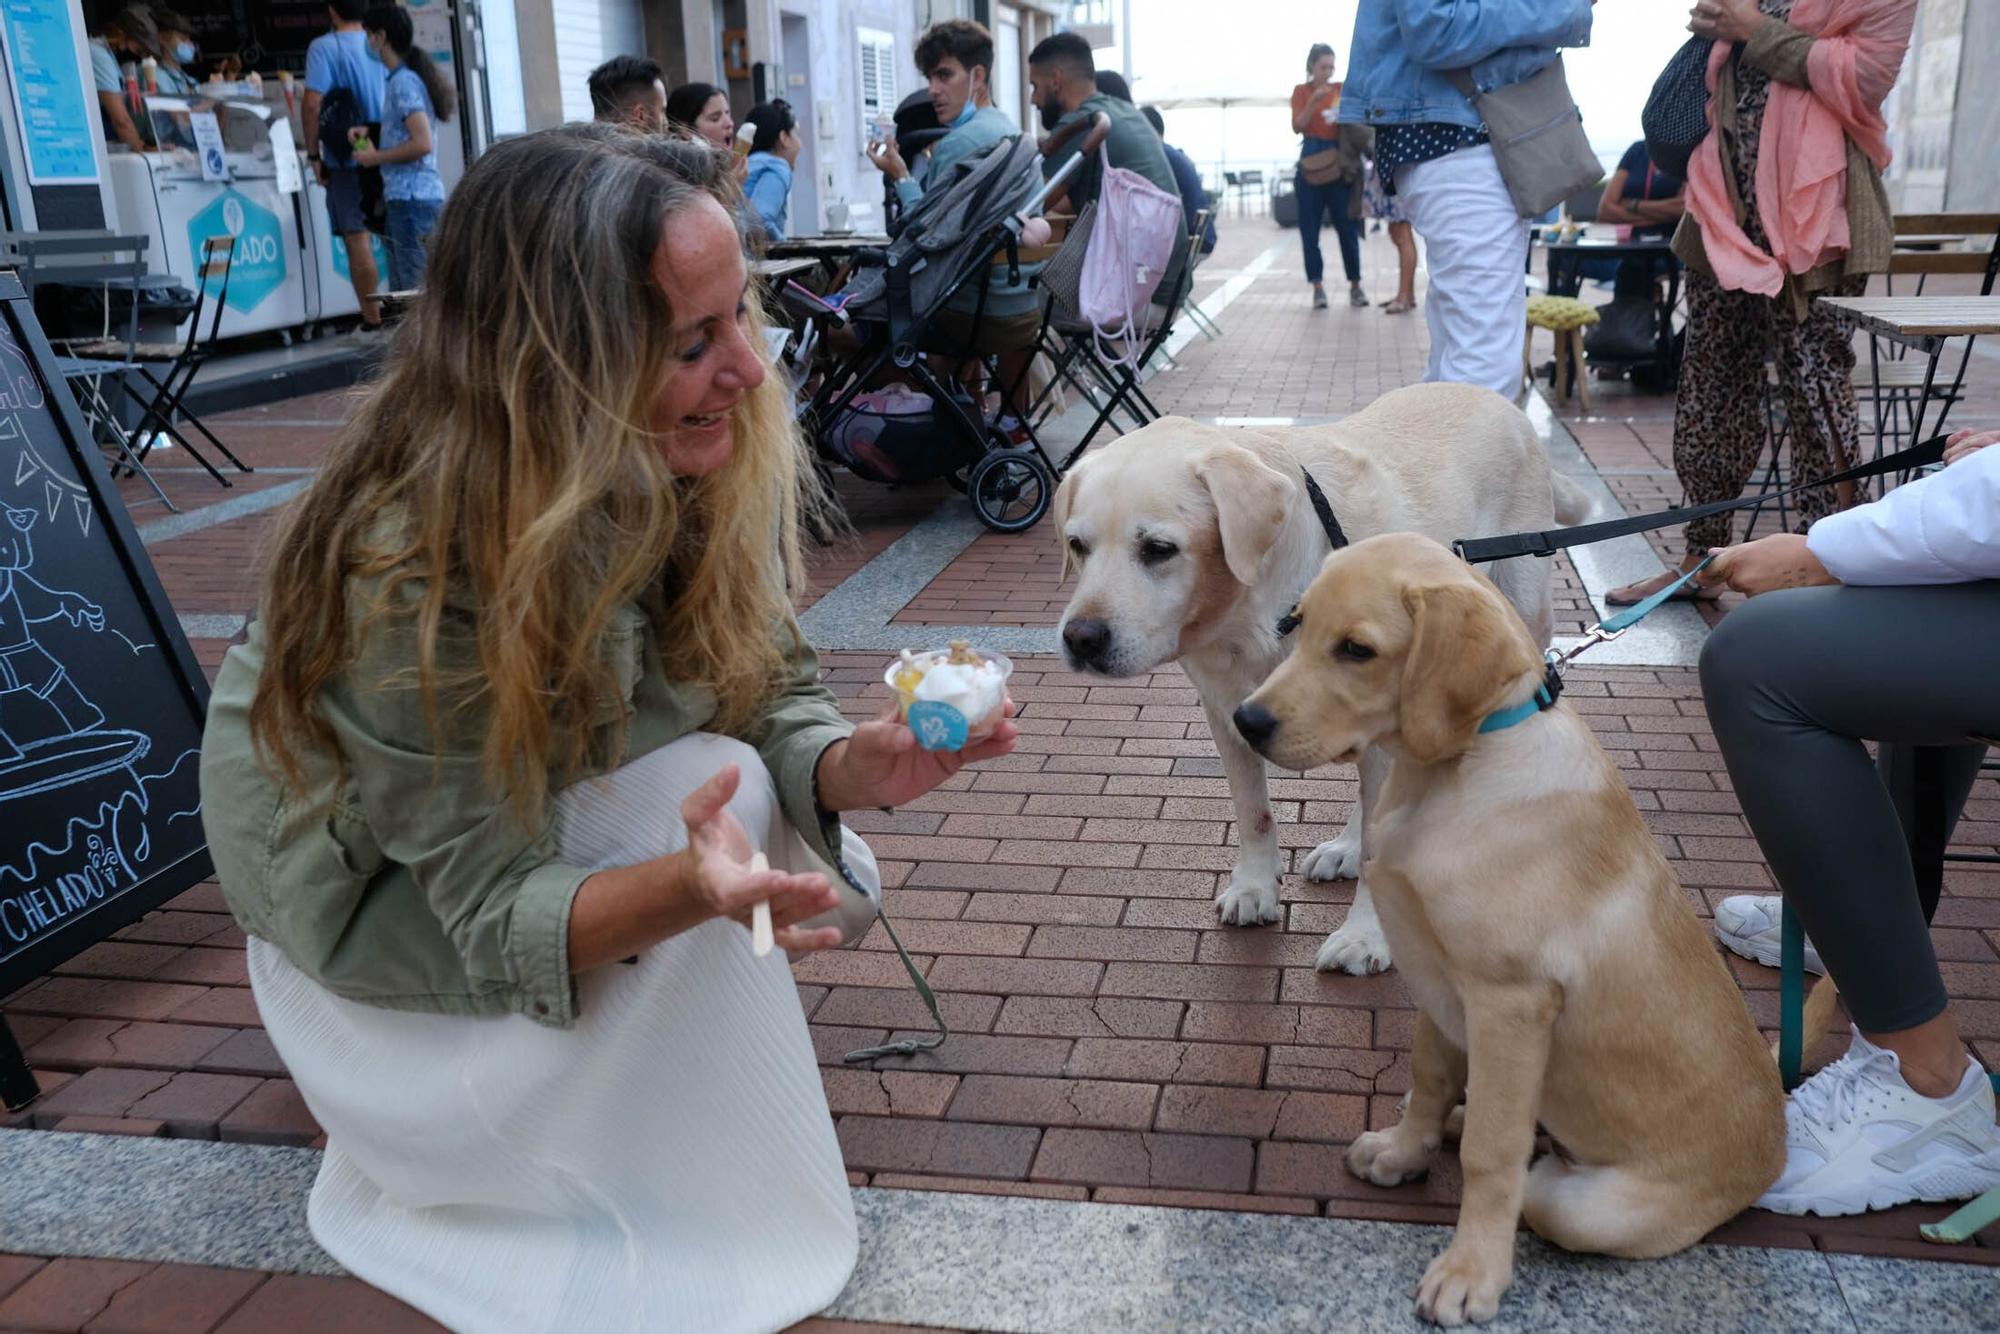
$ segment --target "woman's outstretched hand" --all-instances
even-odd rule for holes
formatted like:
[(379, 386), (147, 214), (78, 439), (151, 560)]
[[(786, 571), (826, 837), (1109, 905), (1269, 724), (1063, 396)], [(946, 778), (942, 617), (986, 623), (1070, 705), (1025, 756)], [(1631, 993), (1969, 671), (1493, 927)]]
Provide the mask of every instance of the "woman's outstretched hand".
[[(992, 735), (960, 751), (926, 751), (920, 748), (912, 731), (892, 715), (859, 725), (850, 737), (827, 748), (816, 770), (820, 803), (828, 812), (899, 806), (936, 788), (966, 765), (1011, 753), (1019, 734), (1012, 723), (1003, 719)], [(1011, 699), (1003, 706), (1006, 719), (1015, 711)]]
[(726, 917), (748, 926), (752, 908), (759, 902), (769, 901), (777, 947), (796, 953), (831, 947), (841, 943), (838, 928), (804, 929), (795, 924), (837, 907), (839, 895), (824, 874), (751, 870), (750, 861), (754, 848), (740, 823), (726, 807), (738, 789), (741, 770), (729, 764), (683, 800), (681, 809), (688, 835), (685, 863), (687, 892), (712, 916)]

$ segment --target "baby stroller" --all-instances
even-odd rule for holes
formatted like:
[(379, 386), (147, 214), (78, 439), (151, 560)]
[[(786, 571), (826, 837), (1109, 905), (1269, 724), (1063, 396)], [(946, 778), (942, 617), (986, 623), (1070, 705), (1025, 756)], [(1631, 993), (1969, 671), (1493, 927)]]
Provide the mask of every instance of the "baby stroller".
[[(942, 477), (966, 493), (979, 519), (995, 532), (1020, 532), (1033, 526), (1050, 508), (1058, 472), (1031, 429), (1026, 444), (1014, 445), (987, 420), (984, 407), (953, 378), (926, 365), (924, 350), (970, 360), (976, 353), (952, 348), (933, 325), (954, 296), (975, 291), (974, 328), (985, 313), (987, 282), (998, 250), (1018, 280), (1018, 244), (1024, 222), (1083, 159), (1073, 159), (1053, 181), (1041, 180), (1040, 148), (1022, 135), (954, 165), (954, 179), (934, 186), (904, 214), (889, 246), (856, 255), (854, 275), (844, 290), (826, 301), (788, 285), (785, 302), (806, 319), (853, 326), (863, 337), (862, 346), (831, 369), (800, 414), (803, 426), (825, 464), (839, 464), (867, 480), (908, 485)], [(909, 392), (892, 396), (877, 391), (878, 383), (891, 377), (908, 383)]]

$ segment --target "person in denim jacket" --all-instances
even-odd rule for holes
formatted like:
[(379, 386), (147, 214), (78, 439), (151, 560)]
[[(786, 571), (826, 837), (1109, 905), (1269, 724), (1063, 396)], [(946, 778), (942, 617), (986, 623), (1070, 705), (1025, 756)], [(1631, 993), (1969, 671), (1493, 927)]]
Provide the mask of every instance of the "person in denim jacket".
[(1376, 160), (1386, 192), (1396, 196), (1426, 244), (1430, 281), (1425, 310), (1432, 344), (1425, 379), (1481, 384), (1513, 399), (1520, 390), (1519, 345), (1524, 322), (1528, 222), (1515, 211), (1479, 113), (1446, 75), (1466, 68), (1478, 89), (1490, 90), (1527, 80), (1556, 59), (1561, 48), (1588, 45), (1593, 0), (1361, 0), (1350, 47), (1351, 61), (1339, 108), (1339, 121), (1376, 129)]

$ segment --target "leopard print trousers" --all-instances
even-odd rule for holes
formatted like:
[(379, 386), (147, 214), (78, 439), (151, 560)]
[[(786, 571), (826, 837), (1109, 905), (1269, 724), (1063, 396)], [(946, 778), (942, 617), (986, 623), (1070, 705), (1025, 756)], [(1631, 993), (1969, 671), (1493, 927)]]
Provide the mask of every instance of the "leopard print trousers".
[[(1859, 423), (1853, 384), (1852, 321), (1814, 302), (1801, 319), (1784, 293), (1775, 299), (1722, 288), (1712, 279), (1691, 269), (1687, 273), (1687, 316), (1683, 363), (1676, 402), (1673, 460), (1688, 505), (1736, 499), (1755, 470), (1768, 442), (1765, 402), (1766, 360), (1774, 361), (1790, 436), (1791, 482), (1809, 482), (1851, 465), (1856, 455)], [(1737, 134), (1734, 173), (1739, 198), (1753, 201), (1761, 124), (1769, 93), (1769, 75), (1747, 62), (1737, 63)], [(1734, 515), (1724, 514), (1690, 522), (1684, 534), (1689, 555), (1731, 542)], [(1800, 530), (1836, 508), (1831, 487), (1803, 491), (1793, 503)], [(1866, 289), (1866, 275), (1849, 276), (1824, 294), (1859, 295)], [(1751, 242), (1768, 253), (1769, 243), (1753, 207), (1744, 229)], [(1793, 0), (1759, 0), (1763, 14), (1786, 18)]]

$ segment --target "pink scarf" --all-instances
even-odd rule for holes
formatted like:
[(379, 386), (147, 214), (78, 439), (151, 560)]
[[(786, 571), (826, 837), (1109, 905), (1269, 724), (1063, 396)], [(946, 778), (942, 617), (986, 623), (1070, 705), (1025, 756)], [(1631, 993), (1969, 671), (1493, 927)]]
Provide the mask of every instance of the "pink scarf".
[[(1816, 36), (1806, 58), (1810, 91), (1772, 79), (1762, 124), (1755, 181), (1755, 208), (1771, 248), (1769, 255), (1752, 243), (1736, 220), (1730, 204), (1711, 99), (1708, 134), (1691, 156), (1687, 187), (1688, 207), (1701, 227), (1707, 256), (1721, 287), (1776, 296), (1787, 274), (1800, 275), (1846, 253), (1850, 239), (1846, 209), (1846, 141), (1851, 138), (1880, 171), (1890, 163), (1890, 153), (1880, 107), (1898, 75), (1914, 22), (1916, 0), (1796, 0), (1788, 22)], [(1718, 40), (1712, 50), (1706, 77), (1711, 95), (1731, 48)]]

